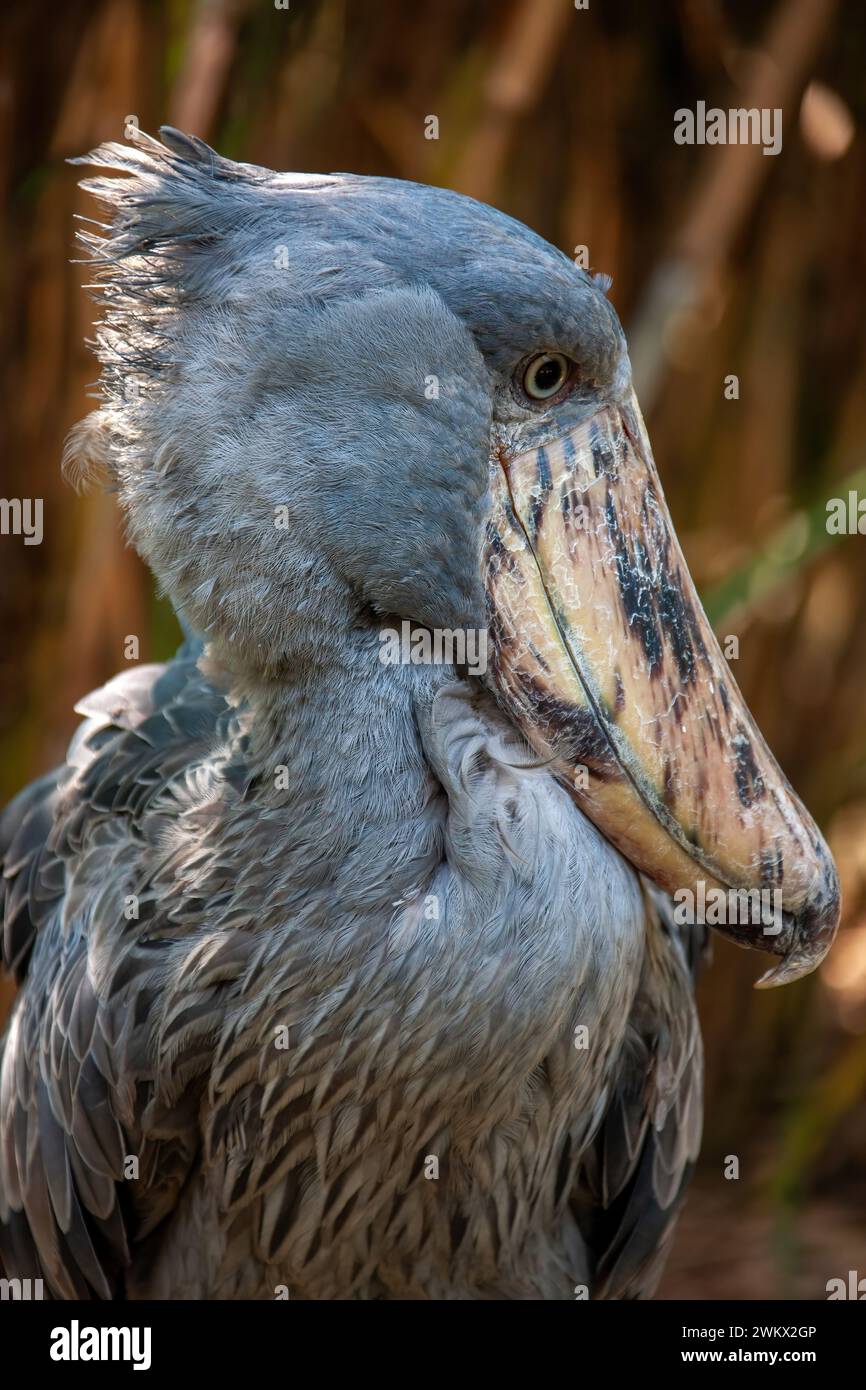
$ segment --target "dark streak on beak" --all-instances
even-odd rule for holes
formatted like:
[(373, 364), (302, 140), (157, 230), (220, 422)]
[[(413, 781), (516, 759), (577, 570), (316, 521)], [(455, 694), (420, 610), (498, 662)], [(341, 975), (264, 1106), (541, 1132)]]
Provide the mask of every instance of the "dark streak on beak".
[(498, 455), (491, 472), (494, 501), (486, 548), (486, 582), (493, 653), (491, 676), (498, 697), (531, 744), (546, 758), (584, 811), (633, 863), (669, 893), (711, 889), (775, 893), (782, 909), (771, 931), (762, 922), (730, 920), (718, 926), (737, 942), (782, 956), (781, 964), (758, 983), (778, 984), (808, 972), (823, 958), (835, 934), (839, 913), (838, 879), (826, 843), (781, 772), (749, 714), (699, 602), (668, 513), (634, 394), (620, 406), (607, 406), (565, 437), (515, 456)]

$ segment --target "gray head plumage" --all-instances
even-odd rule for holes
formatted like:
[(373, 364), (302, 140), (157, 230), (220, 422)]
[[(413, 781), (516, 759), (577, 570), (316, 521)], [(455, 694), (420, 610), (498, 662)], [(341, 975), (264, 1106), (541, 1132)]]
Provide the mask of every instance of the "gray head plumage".
[[(96, 340), (104, 404), (69, 441), (68, 468), (102, 467), (118, 487), (134, 541), (190, 624), (232, 648), (233, 659), (277, 669), (289, 656), (312, 656), (327, 623), (354, 620), (358, 604), (434, 626), (478, 626), (484, 621), (478, 557), (489, 462), (497, 431), (531, 432), (534, 420), (508, 389), (516, 360), (537, 347), (558, 348), (578, 360), (587, 384), (619, 378), (628, 368), (617, 318), (593, 280), (527, 228), (491, 208), (445, 190), (374, 177), (284, 175), (221, 158), (201, 142), (164, 128), (162, 143), (136, 131), (133, 146), (105, 145), (81, 161), (111, 172), (83, 183), (113, 213), (110, 227), (82, 233), (103, 314)], [(274, 531), (277, 508), (286, 526)]]

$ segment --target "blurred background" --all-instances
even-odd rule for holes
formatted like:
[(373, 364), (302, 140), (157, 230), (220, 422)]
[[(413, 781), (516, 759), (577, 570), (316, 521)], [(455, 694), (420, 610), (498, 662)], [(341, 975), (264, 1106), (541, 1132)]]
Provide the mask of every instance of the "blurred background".
[[(699, 991), (708, 1067), (705, 1147), (660, 1297), (824, 1298), (827, 1280), (866, 1266), (866, 535), (828, 535), (826, 500), (866, 494), (866, 14), (857, 0), (693, 0), (647, 5), (639, 0), (495, 0), (289, 0), (66, 0), (58, 7), (7, 0), (0, 25), (0, 173), (5, 211), (0, 252), (2, 375), (0, 495), (44, 499), (44, 543), (0, 536), (0, 803), (60, 758), (76, 722), (73, 702), (124, 665), (123, 637), (139, 634), (142, 661), (168, 657), (178, 638), (173, 616), (124, 540), (110, 496), (76, 496), (60, 477), (64, 433), (87, 412), (95, 367), (84, 343), (93, 328), (84, 267), (73, 265), (73, 213), (94, 215), (65, 160), (106, 139), (121, 139), (128, 116), (152, 132), (164, 121), (200, 135), (228, 156), (287, 170), (384, 174), (450, 186), (493, 203), (614, 279), (611, 294), (630, 339), (638, 389), (666, 492), (691, 567), (718, 635), (739, 640), (732, 667), (758, 722), (793, 783), (826, 831), (842, 875), (845, 915), (839, 941), (819, 975), (770, 994), (752, 992), (761, 962), (721, 941)], [(783, 109), (783, 151), (772, 158), (756, 146), (676, 145), (673, 112), (697, 105)], [(739, 1180), (724, 1178), (727, 1156), (739, 1158)], [(0, 983), (0, 1016), (12, 997)]]

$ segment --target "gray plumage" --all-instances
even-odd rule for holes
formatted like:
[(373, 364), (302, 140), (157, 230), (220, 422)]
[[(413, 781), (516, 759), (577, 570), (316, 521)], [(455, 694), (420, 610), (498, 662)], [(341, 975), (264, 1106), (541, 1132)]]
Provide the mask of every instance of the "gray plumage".
[(701, 1054), (691, 982), (700, 929), (680, 935), (657, 898), (526, 745), (484, 682), (447, 667), (382, 664), (378, 631), (405, 618), (436, 629), (486, 626), (480, 568), (491, 446), (537, 443), (540, 420), (508, 388), (516, 354), (552, 344), (576, 358), (583, 383), (560, 409), (566, 421), (622, 393), (629, 374), (622, 333), (601, 288), (539, 238), (501, 214), (448, 192), (379, 179), (290, 177), (224, 161), (198, 142), (168, 130), (160, 142), (104, 147), (88, 161), (125, 174), (90, 186), (112, 209), (111, 226), (88, 241), (104, 315), (98, 338), (105, 402), (74, 440), (73, 452), (117, 487), (132, 539), (195, 633), (169, 665), (133, 668), (87, 699), (65, 766), (25, 791), (0, 820), (4, 960), (24, 981), (5, 1039), (0, 1078), (0, 1258), (7, 1275), (42, 1277), (55, 1297), (273, 1298), (281, 1284), (296, 1298), (572, 1298), (583, 1283), (598, 1297), (644, 1297), (653, 1290), (700, 1133)]

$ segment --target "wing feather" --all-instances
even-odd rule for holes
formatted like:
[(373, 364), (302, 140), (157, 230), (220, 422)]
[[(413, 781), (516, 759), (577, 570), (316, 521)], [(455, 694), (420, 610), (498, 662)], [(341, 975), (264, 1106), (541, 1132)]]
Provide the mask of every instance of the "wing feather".
[[(118, 911), (118, 895), (143, 876), (140, 816), (215, 736), (226, 702), (198, 673), (193, 650), (186, 649), (170, 665), (133, 668), (83, 700), (77, 708), (86, 718), (73, 739), (66, 764), (27, 788), (0, 816), (0, 917), (4, 965), (25, 981), (0, 1049), (0, 1265), (13, 1277), (43, 1278), (52, 1297), (109, 1299), (120, 1293), (131, 1242), (154, 1229), (175, 1204), (199, 1143), (194, 1106), (162, 1103), (157, 1093), (153, 1041), (157, 1020), (159, 955), (140, 936), (159, 932), (153, 896), (145, 902), (139, 923), (125, 923)], [(132, 1154), (140, 1161), (142, 1182), (125, 1182), (125, 1162)], [(142, 1128), (142, 1113), (160, 1114), (160, 1134), (149, 1136)]]
[(627, 1299), (651, 1297), (658, 1282), (700, 1145), (702, 1118), (703, 1061), (700, 1032), (693, 998), (694, 976), (704, 951), (706, 929), (690, 928), (695, 939), (682, 939), (660, 894), (648, 897), (646, 961), (621, 1054), (619, 1072), (596, 1138), (584, 1157), (572, 1206), (595, 1262), (594, 1298)]

